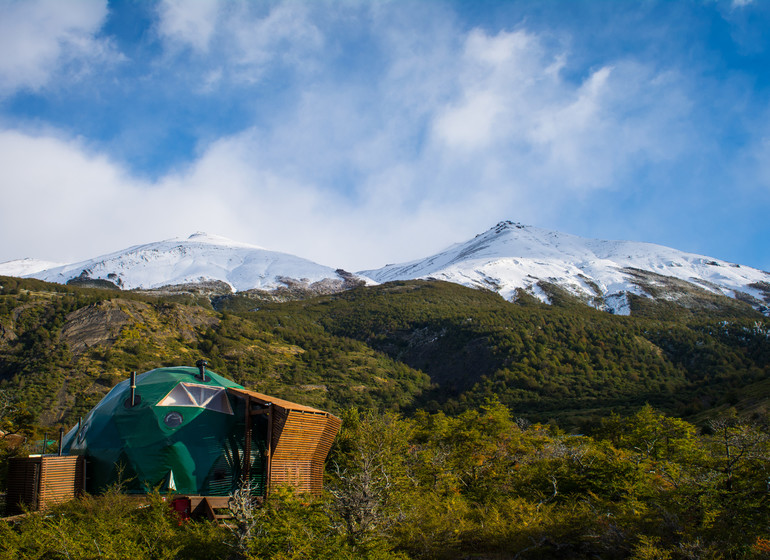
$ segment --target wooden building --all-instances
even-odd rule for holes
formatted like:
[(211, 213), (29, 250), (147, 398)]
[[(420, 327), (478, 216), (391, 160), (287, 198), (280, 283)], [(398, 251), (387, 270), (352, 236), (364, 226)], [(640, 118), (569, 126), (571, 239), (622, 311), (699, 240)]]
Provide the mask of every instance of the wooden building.
[[(334, 415), (317, 409), (244, 389), (229, 388), (228, 393), (247, 400), (248, 406), (244, 407), (247, 412), (245, 441), (250, 442), (259, 439), (266, 441), (266, 468), (267, 490), (274, 487), (287, 484), (302, 492), (319, 495), (322, 490), (324, 462), (341, 425), (341, 420)], [(264, 435), (256, 433), (258, 424), (255, 420), (263, 415), (267, 418)], [(249, 465), (252, 450), (248, 444), (245, 451), (246, 457), (243, 464)]]
[(25, 510), (42, 510), (53, 505), (71, 500), (84, 489), (84, 458), (79, 456), (33, 455), (28, 457), (10, 458), (9, 465), (6, 499), (6, 515), (16, 515)]

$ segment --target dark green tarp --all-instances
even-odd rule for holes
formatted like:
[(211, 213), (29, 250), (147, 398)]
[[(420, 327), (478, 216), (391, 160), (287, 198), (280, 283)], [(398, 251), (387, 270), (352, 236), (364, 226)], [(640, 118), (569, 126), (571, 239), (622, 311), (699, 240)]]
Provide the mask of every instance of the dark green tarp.
[[(245, 401), (227, 393), (226, 388), (242, 386), (204, 369), (205, 377), (201, 380), (199, 368), (190, 367), (157, 368), (136, 377), (135, 406), (131, 407), (129, 379), (119, 383), (81, 422), (66, 435), (62, 445), (64, 453), (85, 455), (87, 459), (86, 490), (93, 493), (104, 491), (108, 486), (121, 482), (124, 492), (143, 493), (156, 488), (163, 492), (199, 495), (228, 495), (239, 483), (241, 478), (245, 432)], [(250, 471), (253, 492), (261, 493), (264, 480), (264, 427), (254, 426)]]

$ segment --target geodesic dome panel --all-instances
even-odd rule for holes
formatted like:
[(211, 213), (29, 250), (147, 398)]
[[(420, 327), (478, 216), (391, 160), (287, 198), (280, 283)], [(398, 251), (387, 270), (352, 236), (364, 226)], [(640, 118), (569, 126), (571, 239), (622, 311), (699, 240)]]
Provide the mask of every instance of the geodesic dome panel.
[[(129, 380), (120, 383), (64, 438), (63, 449), (65, 453), (85, 455), (88, 460), (87, 491), (98, 492), (119, 481), (123, 483), (125, 491), (141, 493), (157, 488), (161, 490), (175, 490), (180, 493), (196, 494), (211, 486), (210, 478), (222, 475), (213, 466), (229, 459), (234, 465), (224, 482), (220, 477), (217, 487), (236, 484), (240, 472), (237, 464), (240, 459), (237, 440), (243, 439), (245, 406), (241, 399), (229, 396), (226, 387), (242, 387), (210, 371), (206, 371), (205, 380), (200, 380), (198, 368), (158, 368), (140, 375), (136, 379), (136, 405), (131, 407)], [(171, 480), (175, 488), (168, 488)]]

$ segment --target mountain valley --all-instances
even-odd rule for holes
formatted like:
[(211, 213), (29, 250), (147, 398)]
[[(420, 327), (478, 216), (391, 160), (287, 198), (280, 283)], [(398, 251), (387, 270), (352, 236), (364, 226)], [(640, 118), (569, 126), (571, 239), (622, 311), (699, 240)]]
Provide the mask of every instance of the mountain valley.
[(0, 320), (0, 389), (17, 401), (27, 403), (43, 425), (71, 424), (128, 373), (168, 365), (189, 365), (204, 356), (220, 374), (262, 392), (307, 403), (332, 411), (356, 406), (407, 411), (421, 409), (459, 413), (495, 398), (522, 416), (537, 421), (556, 420), (570, 427), (587, 426), (613, 411), (631, 411), (645, 403), (688, 418), (733, 405), (748, 410), (763, 410), (769, 391), (764, 389), (770, 372), (769, 279), (767, 272), (649, 244), (591, 240), (503, 221), (488, 231), (426, 259), (353, 274), (296, 257), (206, 234), (138, 246), (84, 262), (39, 270), (33, 261), (0, 264)]

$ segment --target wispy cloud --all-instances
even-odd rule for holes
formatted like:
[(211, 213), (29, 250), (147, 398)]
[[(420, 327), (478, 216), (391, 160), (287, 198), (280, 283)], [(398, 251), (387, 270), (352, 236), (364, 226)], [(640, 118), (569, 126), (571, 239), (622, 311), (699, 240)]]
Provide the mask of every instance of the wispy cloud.
[[(295, 2), (274, 3), (266, 6), (260, 3), (244, 1), (225, 2), (210, 0), (201, 0), (193, 3), (176, 0), (164, 0), (158, 4), (158, 32), (172, 58), (185, 60), (195, 68), (205, 66), (216, 69), (205, 76), (209, 79), (214, 75), (235, 83), (258, 83), (271, 68), (278, 66), (299, 68), (310, 64), (322, 47), (323, 35), (316, 26), (311, 13), (320, 14), (321, 10), (305, 3)], [(183, 52), (186, 47), (192, 49), (192, 55)]]
[(91, 62), (117, 56), (108, 43), (95, 37), (107, 17), (107, 2), (103, 0), (77, 0), (65, 3), (54, 0), (31, 0), (27, 1), (3, 0), (0, 4), (2, 15), (0, 21), (0, 95), (11, 93), (21, 88), (38, 89), (44, 86), (64, 67), (78, 63), (80, 72)]
[(159, 18), (158, 27), (160, 35), (166, 39), (203, 52), (208, 50), (210, 40), (217, 26), (217, 22), (220, 6), (219, 2), (213, 1), (201, 0), (193, 2), (182, 0), (165, 0), (159, 4), (158, 9)]

